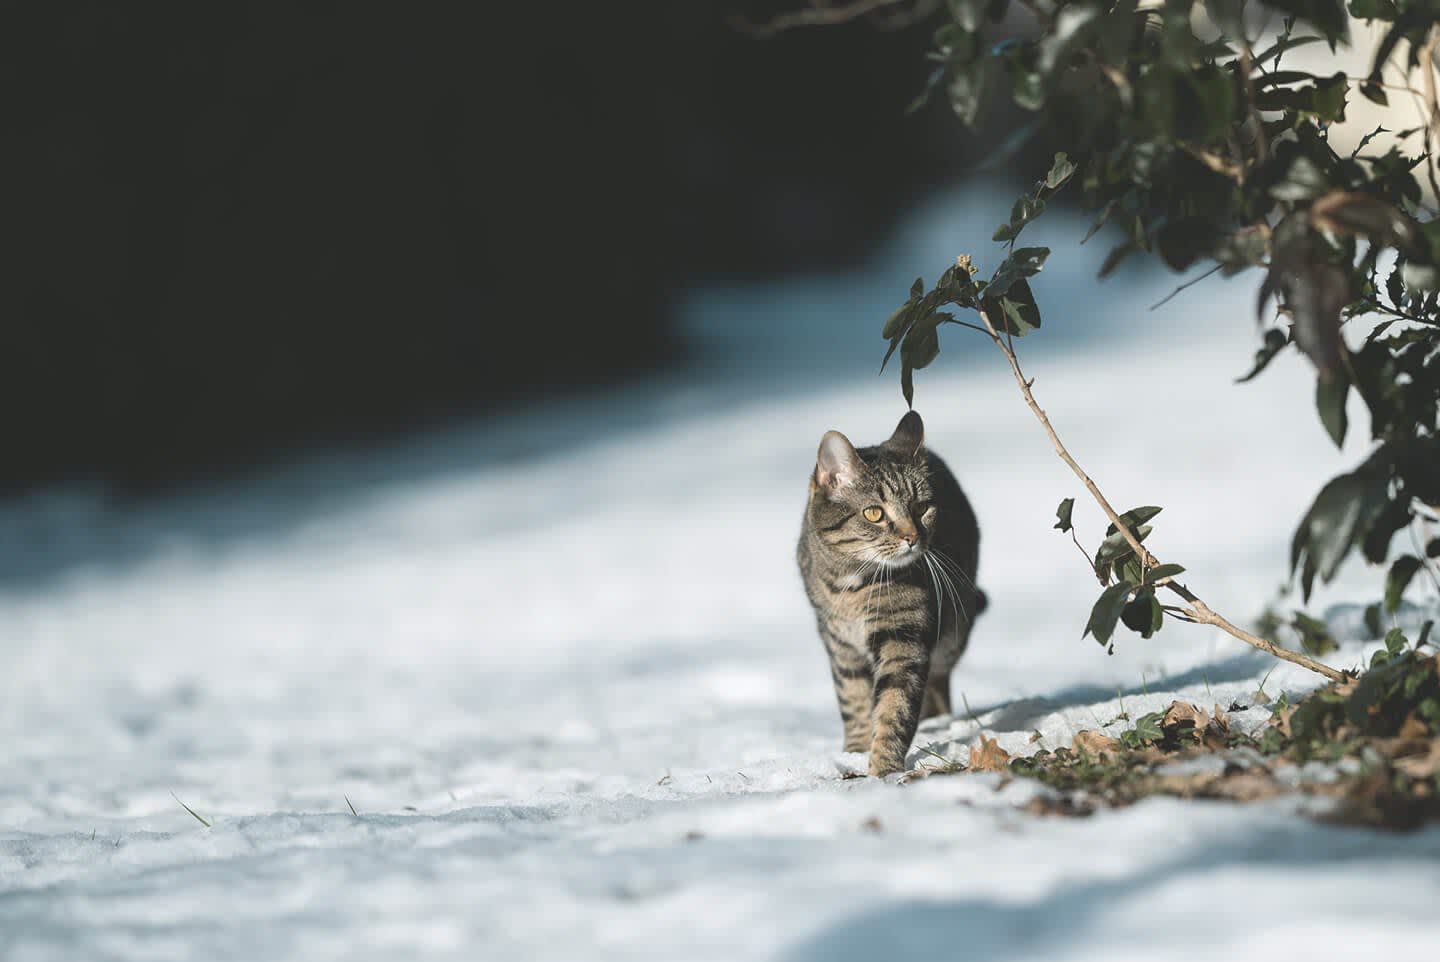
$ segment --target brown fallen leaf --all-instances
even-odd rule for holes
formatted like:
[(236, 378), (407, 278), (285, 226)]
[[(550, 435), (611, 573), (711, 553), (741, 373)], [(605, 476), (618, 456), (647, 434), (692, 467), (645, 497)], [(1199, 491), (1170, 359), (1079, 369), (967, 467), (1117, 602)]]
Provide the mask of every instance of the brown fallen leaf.
[(1273, 713), (1271, 718), (1269, 724), (1279, 729), (1281, 733), (1284, 737), (1288, 738), (1292, 736), (1290, 721), (1296, 709), (1295, 705), (1289, 705), (1284, 708)]
[(1201, 737), (1202, 743), (1209, 749), (1218, 751), (1225, 748), (1230, 732), (1230, 723), (1222, 707), (1216, 704)]
[(879, 817), (875, 815), (871, 815), (865, 819), (860, 824), (860, 829), (865, 832), (878, 834), (883, 832), (883, 825)]
[(1161, 721), (1161, 727), (1165, 729), (1176, 728), (1183, 728), (1188, 724), (1197, 734), (1203, 731), (1208, 723), (1209, 717), (1205, 711), (1190, 703), (1175, 701), (1166, 709)]
[(1076, 733), (1072, 740), (1072, 746), (1075, 750), (1084, 752), (1097, 758), (1104, 755), (1120, 751), (1121, 747), (1119, 740), (1094, 730), (1083, 730)]
[(989, 738), (982, 734), (978, 738), (978, 745), (971, 748), (969, 766), (970, 771), (988, 771), (1003, 772), (1008, 771), (1009, 753), (999, 747), (995, 739)]
[(1258, 689), (1252, 694), (1251, 699), (1253, 705), (1265, 705), (1270, 703), (1272, 699), (1262, 689)]

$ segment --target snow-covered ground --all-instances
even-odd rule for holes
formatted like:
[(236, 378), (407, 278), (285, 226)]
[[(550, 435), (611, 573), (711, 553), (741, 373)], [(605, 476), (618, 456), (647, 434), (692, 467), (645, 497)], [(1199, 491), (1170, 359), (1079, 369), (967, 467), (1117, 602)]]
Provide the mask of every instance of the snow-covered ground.
[[(87, 491), (54, 491), (0, 514), (0, 960), (548, 959), (1023, 960), (1423, 958), (1440, 942), (1440, 830), (1397, 837), (1296, 819), (1294, 800), (1248, 806), (1159, 800), (1085, 819), (1038, 819), (1015, 810), (1033, 789), (986, 774), (924, 779), (904, 786), (839, 776), (864, 761), (842, 753), (827, 672), (791, 553), (816, 441), (830, 427), (865, 442), (885, 436), (904, 409), (895, 377), (875, 378), (879, 322), (922, 270), (931, 279), (957, 252), (982, 251), (1008, 206), (1004, 190), (955, 194), (911, 222), (863, 271), (793, 283), (696, 292), (685, 315), (704, 365), (618, 392), (559, 402), (375, 451), (337, 456), (147, 506), (113, 510)], [(1353, 410), (1356, 439), (1337, 453), (1310, 412), (1311, 374), (1292, 356), (1252, 385), (1229, 384), (1248, 362), (1252, 282), (1207, 281), (1152, 315), (1145, 308), (1174, 282), (1140, 273), (1095, 286), (1095, 249), (1074, 247), (1081, 226), (1057, 220), (1030, 229), (1058, 250), (1038, 288), (1047, 328), (1022, 346), (1038, 395), (1077, 456), (1117, 503), (1164, 505), (1152, 543), (1215, 608), (1244, 620), (1275, 600), (1291, 528), (1321, 480), (1360, 458), (1366, 417)], [(917, 408), (976, 505), (984, 534), (980, 581), (993, 600), (955, 679), (974, 715), (926, 726), (917, 743), (962, 760), (980, 725), (1014, 753), (1067, 744), (1074, 732), (1185, 698), (1206, 706), (1246, 700), (1263, 679), (1271, 695), (1314, 683), (1212, 631), (1173, 626), (1148, 643), (1122, 632), (1113, 657), (1079, 634), (1095, 592), (1071, 543), (1051, 529), (1054, 504), (1075, 495), (1078, 533), (1092, 548), (1104, 522), (1050, 450), (993, 349), (959, 329), (944, 332), (941, 360), (918, 376)], [(1355, 567), (1313, 607), (1372, 596), (1376, 573)], [(1330, 660), (1348, 667), (1363, 654), (1359, 638)]]

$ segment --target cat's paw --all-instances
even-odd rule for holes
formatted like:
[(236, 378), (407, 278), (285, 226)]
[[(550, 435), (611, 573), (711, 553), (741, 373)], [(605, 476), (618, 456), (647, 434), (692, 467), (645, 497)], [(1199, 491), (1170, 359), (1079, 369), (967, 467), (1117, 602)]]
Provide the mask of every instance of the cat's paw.
[(871, 752), (869, 764), (869, 773), (872, 777), (883, 778), (887, 776), (902, 774), (905, 770), (904, 757), (897, 758), (887, 757), (881, 753)]

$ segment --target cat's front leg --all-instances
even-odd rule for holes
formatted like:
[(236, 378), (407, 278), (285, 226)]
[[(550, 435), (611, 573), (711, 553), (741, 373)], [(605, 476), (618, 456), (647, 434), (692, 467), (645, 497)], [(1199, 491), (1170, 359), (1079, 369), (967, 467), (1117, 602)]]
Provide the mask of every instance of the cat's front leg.
[(822, 633), (829, 656), (832, 676), (844, 733), (843, 750), (847, 752), (867, 752), (870, 747), (873, 728), (872, 713), (872, 671), (867, 659), (853, 648), (822, 628)]
[(930, 654), (916, 632), (879, 631), (870, 637), (868, 644), (874, 663), (873, 704), (874, 731), (870, 746), (869, 773), (878, 777), (904, 770), (906, 754), (916, 732), (929, 672)]

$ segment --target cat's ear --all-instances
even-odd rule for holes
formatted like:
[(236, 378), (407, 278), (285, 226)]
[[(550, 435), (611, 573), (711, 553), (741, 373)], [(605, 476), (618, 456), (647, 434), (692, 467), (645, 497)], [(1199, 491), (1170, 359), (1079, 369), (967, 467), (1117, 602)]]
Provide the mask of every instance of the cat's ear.
[(836, 490), (853, 484), (865, 471), (865, 464), (849, 440), (840, 432), (830, 431), (825, 434), (821, 441), (817, 455), (815, 478), (818, 484), (827, 489)]
[(906, 413), (899, 422), (893, 434), (882, 446), (890, 453), (907, 459), (915, 456), (923, 444), (924, 438), (924, 426), (920, 415), (912, 409)]

